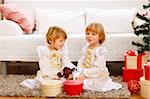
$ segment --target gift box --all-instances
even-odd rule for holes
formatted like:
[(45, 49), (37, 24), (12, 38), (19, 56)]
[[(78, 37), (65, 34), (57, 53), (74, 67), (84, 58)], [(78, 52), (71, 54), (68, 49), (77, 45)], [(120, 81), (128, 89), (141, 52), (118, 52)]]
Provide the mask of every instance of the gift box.
[(83, 85), (82, 81), (78, 80), (66, 80), (64, 83), (64, 92), (66, 92), (66, 95), (72, 96), (79, 95), (83, 92)]
[(122, 69), (123, 81), (126, 82), (130, 81), (131, 80), (138, 80), (138, 81), (141, 79), (139, 78), (143, 76), (143, 69), (127, 69), (123, 67)]
[(144, 65), (144, 72), (145, 80), (150, 80), (150, 63), (148, 63)]
[(42, 95), (43, 96), (50, 97), (54, 97), (62, 93), (62, 81), (58, 80), (48, 80), (41, 83)]
[(130, 50), (129, 51), (128, 50), (124, 56), (124, 67), (127, 69), (139, 69), (144, 67), (144, 63), (145, 65), (148, 61), (148, 56), (144, 53), (138, 54), (138, 55), (134, 52)]
[(142, 97), (147, 98), (145, 99), (150, 99), (150, 81), (149, 80), (145, 80), (144, 77), (141, 77), (140, 79), (141, 89), (140, 93)]

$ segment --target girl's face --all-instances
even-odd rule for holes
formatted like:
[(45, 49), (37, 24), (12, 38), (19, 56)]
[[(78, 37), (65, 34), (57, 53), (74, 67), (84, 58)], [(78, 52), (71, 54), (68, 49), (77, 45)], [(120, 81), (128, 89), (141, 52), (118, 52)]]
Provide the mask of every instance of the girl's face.
[(93, 32), (87, 32), (86, 35), (86, 41), (91, 45), (95, 45), (99, 44), (99, 35), (97, 33)]
[(54, 41), (56, 42), (51, 42), (51, 47), (54, 49), (58, 50), (62, 48), (64, 45), (65, 41), (66, 40), (62, 37), (59, 38)]

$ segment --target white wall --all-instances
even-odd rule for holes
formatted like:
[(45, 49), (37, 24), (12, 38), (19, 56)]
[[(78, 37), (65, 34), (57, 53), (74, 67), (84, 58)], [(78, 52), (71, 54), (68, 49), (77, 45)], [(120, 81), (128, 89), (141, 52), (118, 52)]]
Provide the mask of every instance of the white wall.
[(29, 10), (29, 11), (33, 9), (34, 8), (44, 8), (61, 9), (82, 9), (82, 10), (86, 8), (91, 8), (108, 9), (116, 9), (120, 8), (118, 9), (131, 8), (135, 8), (135, 7), (139, 9), (141, 9), (142, 5), (144, 4), (145, 0), (4, 0), (6, 4), (7, 3), (13, 3), (17, 4), (23, 8), (25, 8)]

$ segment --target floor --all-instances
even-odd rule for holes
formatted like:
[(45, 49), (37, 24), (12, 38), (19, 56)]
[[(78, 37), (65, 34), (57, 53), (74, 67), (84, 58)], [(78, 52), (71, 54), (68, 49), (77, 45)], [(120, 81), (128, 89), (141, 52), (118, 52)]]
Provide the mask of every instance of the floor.
[[(46, 99), (46, 98), (32, 97), (0, 97), (0, 99)], [(133, 95), (129, 98), (132, 99), (145, 99), (143, 98), (139, 95)], [(52, 98), (55, 99), (81, 99), (79, 98)], [(95, 99), (95, 98), (94, 97), (94, 99)]]
[[(38, 67), (38, 63), (34, 63), (30, 62), (32, 63), (22, 62), (7, 62), (7, 73), (10, 74), (35, 74), (38, 69), (39, 69)], [(107, 62), (107, 67), (110, 73), (110, 75), (122, 75), (122, 69), (121, 69), (123, 66), (123, 62)], [(44, 99), (46, 98), (32, 97), (0, 97), (0, 99)], [(139, 95), (133, 95), (129, 98), (132, 99), (144, 99)], [(74, 62), (72, 62), (76, 65), (78, 63)], [(53, 98), (56, 99), (60, 99), (58, 98)], [(72, 98), (75, 99), (77, 98)]]

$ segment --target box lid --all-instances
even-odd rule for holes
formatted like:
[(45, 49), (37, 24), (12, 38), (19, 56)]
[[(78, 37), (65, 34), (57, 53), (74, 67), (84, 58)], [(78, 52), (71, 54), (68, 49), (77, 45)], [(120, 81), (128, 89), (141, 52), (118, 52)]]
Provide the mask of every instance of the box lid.
[(150, 86), (150, 80), (145, 80), (144, 76), (140, 78), (140, 83), (145, 85)]
[(66, 80), (64, 83), (64, 85), (79, 85), (83, 84), (83, 82), (79, 80)]
[(61, 87), (62, 85), (62, 81), (60, 80), (48, 80), (41, 83), (42, 88), (43, 87), (48, 88), (50, 87), (51, 88), (57, 87)]

